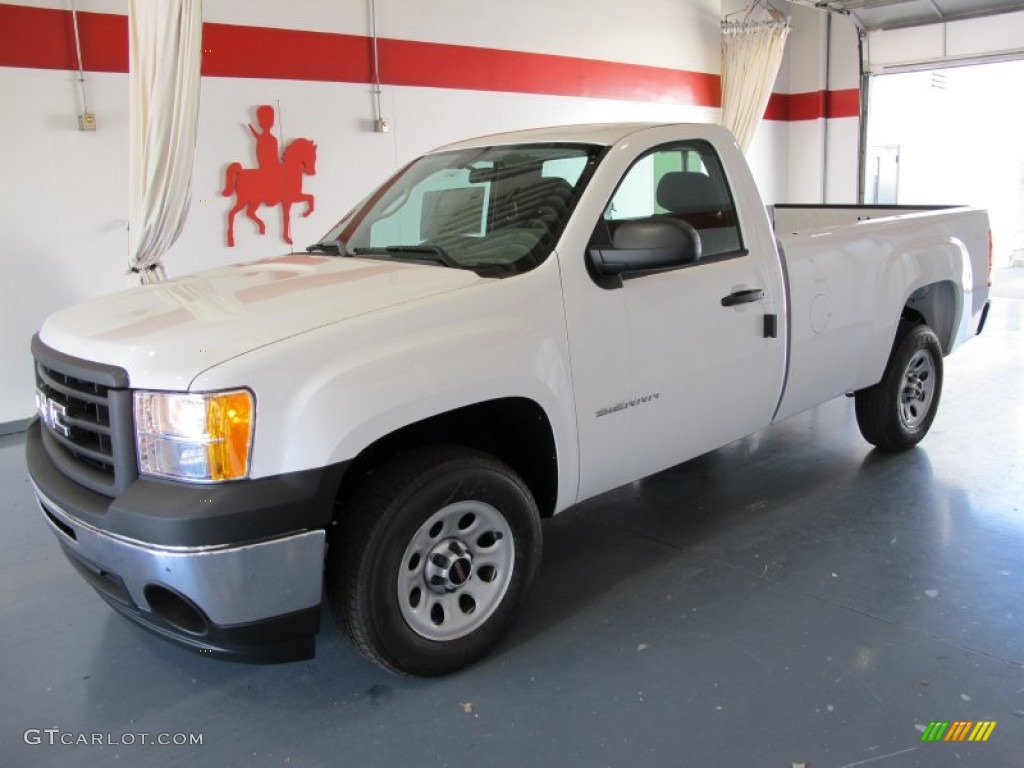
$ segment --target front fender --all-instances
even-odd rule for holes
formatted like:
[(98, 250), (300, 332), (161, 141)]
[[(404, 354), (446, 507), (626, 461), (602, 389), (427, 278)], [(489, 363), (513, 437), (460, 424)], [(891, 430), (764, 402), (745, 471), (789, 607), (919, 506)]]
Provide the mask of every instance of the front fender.
[(552, 257), (534, 271), (375, 312), (296, 336), (253, 351), (204, 373), (193, 385), (195, 390), (244, 385), (252, 387), (257, 399), (252, 469), (254, 477), (329, 465), (354, 458), (369, 445), (399, 428), (461, 407), (499, 398), (518, 397), (535, 401), (547, 415), (554, 435), (558, 464), (558, 509), (574, 502), (578, 472), (573, 395), (556, 257)]

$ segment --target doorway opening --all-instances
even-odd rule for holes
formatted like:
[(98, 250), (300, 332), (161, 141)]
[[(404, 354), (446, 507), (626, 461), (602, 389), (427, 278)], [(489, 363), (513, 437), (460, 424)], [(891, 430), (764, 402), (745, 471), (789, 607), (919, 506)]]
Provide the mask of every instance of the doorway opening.
[(994, 266), (1024, 265), (1024, 140), (1024, 101), (1018, 95), (1024, 92), (1024, 60), (1022, 60), (873, 76), (870, 82), (863, 186), (866, 203), (911, 205), (964, 204), (987, 208), (992, 221)]

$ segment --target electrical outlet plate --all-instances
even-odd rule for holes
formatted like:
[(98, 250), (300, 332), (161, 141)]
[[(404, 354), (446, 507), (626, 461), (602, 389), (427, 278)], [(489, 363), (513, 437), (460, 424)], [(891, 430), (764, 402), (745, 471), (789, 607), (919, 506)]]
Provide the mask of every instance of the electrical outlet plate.
[(386, 118), (381, 118), (375, 121), (375, 128), (376, 132), (382, 133), (386, 133), (390, 132), (390, 121)]
[(96, 115), (90, 112), (85, 112), (78, 116), (79, 131), (97, 131)]

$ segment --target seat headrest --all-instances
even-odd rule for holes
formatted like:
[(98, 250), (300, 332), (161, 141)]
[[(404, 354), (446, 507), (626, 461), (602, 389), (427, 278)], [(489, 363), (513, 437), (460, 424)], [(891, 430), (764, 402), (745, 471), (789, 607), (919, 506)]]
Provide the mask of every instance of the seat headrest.
[(679, 214), (714, 211), (720, 210), (721, 204), (713, 182), (707, 175), (697, 172), (673, 171), (664, 174), (657, 185), (656, 198), (659, 205), (668, 211)]

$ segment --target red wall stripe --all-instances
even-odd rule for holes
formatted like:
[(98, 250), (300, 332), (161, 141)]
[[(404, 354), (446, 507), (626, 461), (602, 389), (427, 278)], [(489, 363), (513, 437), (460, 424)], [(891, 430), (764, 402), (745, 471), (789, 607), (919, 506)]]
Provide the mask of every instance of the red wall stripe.
[(389, 84), (560, 95), (645, 101), (663, 101), (713, 107), (720, 106), (720, 77), (713, 74), (563, 56), (401, 40), (380, 40), (381, 79)]
[[(381, 77), (385, 84), (663, 102), (712, 107), (720, 106), (720, 77), (714, 74), (563, 56), (404, 40), (380, 39)], [(202, 74), (212, 76), (366, 83), (372, 79), (370, 39), (361, 36), (275, 28), (204, 23)], [(0, 66), (58, 69), (76, 69), (71, 13), (67, 11), (0, 3)], [(79, 21), (85, 70), (123, 73), (128, 71), (128, 36), (126, 15), (80, 12)], [(855, 90), (772, 95), (765, 117), (771, 120), (803, 120), (824, 117), (846, 117), (859, 115), (859, 91)]]
[(203, 49), (202, 74), (206, 76), (368, 83), (372, 75), (370, 38), (360, 36), (287, 29), (207, 23), (203, 24)]
[(834, 90), (828, 92), (826, 108), (826, 115), (831, 118), (859, 117), (861, 108), (859, 87), (850, 89)]
[(789, 94), (773, 93), (770, 98), (764, 115), (764, 119), (769, 120), (780, 120), (778, 121), (788, 120), (788, 100)]
[(822, 91), (809, 92), (789, 94), (788, 103), (787, 119), (796, 121), (817, 119), (826, 116), (826, 93)]
[[(0, 4), (0, 66), (26, 67), (48, 69), (77, 69), (73, 27), (71, 13), (63, 10), (4, 4)], [(126, 16), (112, 14), (78, 13), (84, 69), (91, 71), (112, 72), (128, 72), (128, 25)]]
[(765, 119), (774, 120), (792, 121), (811, 120), (825, 118), (838, 118), (857, 117), (860, 113), (860, 96), (859, 89), (852, 89), (784, 94), (776, 93), (771, 96), (765, 115)]

